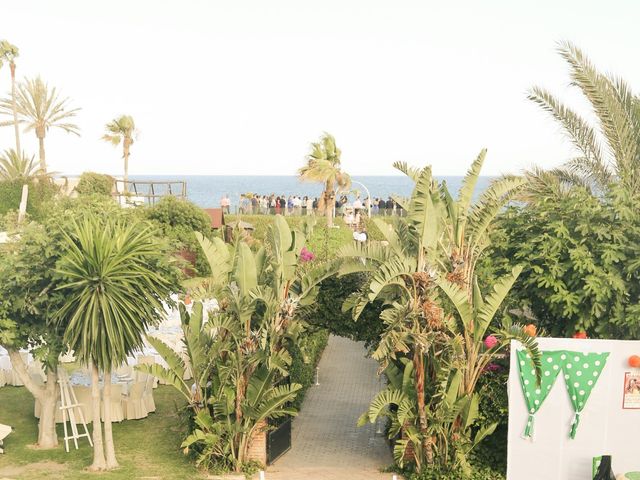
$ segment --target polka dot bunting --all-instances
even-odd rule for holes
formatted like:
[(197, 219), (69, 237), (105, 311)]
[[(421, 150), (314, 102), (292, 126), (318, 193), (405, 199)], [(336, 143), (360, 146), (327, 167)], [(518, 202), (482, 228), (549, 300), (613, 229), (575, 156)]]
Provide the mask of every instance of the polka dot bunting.
[(541, 366), (542, 372), (541, 383), (538, 385), (535, 374), (535, 370), (533, 362), (528, 356), (524, 350), (516, 351), (520, 367), (520, 381), (527, 408), (530, 413), (524, 433), (524, 437), (531, 437), (533, 433), (533, 417), (542, 405), (547, 397), (559, 373), (563, 362), (560, 357), (561, 352), (542, 352)]
[(571, 426), (570, 437), (575, 438), (576, 432), (580, 419), (580, 415), (606, 363), (609, 353), (593, 353), (566, 351), (551, 351), (541, 352), (541, 368), (542, 372), (541, 383), (537, 383), (533, 362), (523, 349), (516, 352), (519, 368), (519, 376), (525, 402), (529, 413), (524, 434), (525, 439), (533, 436), (534, 417), (541, 407), (548, 395), (560, 371), (564, 371), (565, 384), (575, 412), (575, 416)]

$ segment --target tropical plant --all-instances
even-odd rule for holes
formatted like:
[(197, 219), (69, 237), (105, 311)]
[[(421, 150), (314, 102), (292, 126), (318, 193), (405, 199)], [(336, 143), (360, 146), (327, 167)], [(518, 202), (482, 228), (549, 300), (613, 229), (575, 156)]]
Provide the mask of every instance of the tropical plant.
[[(65, 281), (57, 288), (65, 292), (65, 302), (55, 315), (66, 327), (64, 339), (74, 351), (79, 361), (91, 367), (92, 381), (94, 458), (90, 470), (112, 469), (118, 467), (113, 440), (110, 413), (111, 371), (126, 362), (127, 356), (143, 347), (146, 328), (162, 321), (163, 302), (171, 303), (170, 295), (176, 288), (171, 266), (166, 263), (167, 254), (157, 239), (156, 231), (148, 224), (110, 216), (87, 215), (72, 224), (71, 229), (65, 233), (64, 255), (57, 265), (57, 272)], [(104, 444), (102, 438), (100, 410), (99, 371), (104, 376)]]
[(578, 156), (570, 160), (562, 167), (552, 171), (553, 175), (565, 183), (590, 187), (599, 192), (606, 191), (610, 183), (618, 181), (631, 192), (640, 193), (640, 114), (639, 101), (625, 81), (618, 77), (601, 73), (596, 68), (579, 48), (568, 42), (561, 42), (558, 47), (559, 54), (569, 65), (572, 85), (577, 87), (589, 103), (596, 120), (593, 124), (570, 108), (548, 91), (540, 87), (533, 87), (528, 96), (555, 119), (578, 152)]
[(193, 391), (181, 378), (187, 364), (156, 340), (151, 340), (165, 358), (169, 368), (141, 367), (162, 378), (182, 392), (193, 410), (196, 428), (184, 442), (183, 447), (198, 453), (198, 464), (209, 467), (216, 465), (239, 471), (247, 464), (249, 446), (254, 436), (265, 429), (267, 420), (296, 413), (292, 403), (301, 387), (298, 383), (286, 383), (292, 361), (290, 350), (305, 327), (297, 317), (298, 306), (311, 302), (316, 295), (318, 283), (333, 272), (323, 264), (304, 269), (298, 264), (305, 239), (301, 232), (290, 229), (283, 217), (277, 215), (268, 231), (264, 246), (254, 253), (242, 239), (229, 246), (219, 238), (207, 239), (200, 234), (196, 234), (209, 263), (211, 274), (194, 294), (198, 298), (216, 298), (220, 308), (209, 311), (209, 318), (203, 328), (202, 306), (196, 303), (190, 316), (181, 308), (185, 349), (195, 380)]
[(324, 210), (327, 220), (327, 224), (330, 228), (333, 224), (333, 212), (335, 204), (337, 190), (349, 191), (351, 184), (351, 179), (349, 175), (341, 169), (341, 151), (336, 145), (335, 138), (331, 135), (325, 132), (318, 142), (311, 143), (311, 150), (306, 159), (306, 165), (300, 168), (298, 172), (299, 176), (302, 181), (323, 183), (324, 189), (319, 201), (318, 207), (320, 211)]
[(9, 62), (11, 77), (11, 109), (13, 117), (13, 122), (0, 122), (0, 126), (12, 124), (14, 128), (16, 152), (21, 152), (19, 125), (17, 104), (16, 99), (16, 78), (15, 74), (16, 68), (15, 59), (19, 54), (18, 48), (5, 40), (0, 40), (0, 70), (5, 62)]
[(34, 157), (28, 158), (23, 151), (20, 156), (14, 149), (6, 150), (0, 157), (0, 180), (15, 181), (28, 181), (39, 175), (40, 171), (39, 167), (34, 163)]
[[(70, 119), (74, 118), (80, 109), (76, 108), (69, 109), (69, 98), (60, 98), (56, 87), (50, 88), (39, 76), (34, 79), (26, 79), (18, 84), (16, 100), (19, 122), (26, 124), (26, 131), (34, 130), (39, 143), (39, 154), (40, 168), (41, 172), (47, 172), (44, 143), (46, 135), (50, 128), (57, 128), (79, 136), (79, 128), (74, 123), (70, 123)], [(0, 113), (7, 114), (13, 111), (12, 99), (1, 99), (0, 104)]]
[(108, 142), (117, 147), (121, 142), (123, 146), (124, 172), (124, 185), (125, 193), (128, 189), (128, 176), (130, 149), (131, 145), (134, 143), (137, 133), (133, 117), (127, 115), (123, 115), (115, 119), (105, 125), (106, 133), (102, 138), (103, 140)]
[[(442, 453), (451, 440), (452, 431), (437, 422), (443, 408), (437, 399), (450, 398), (449, 408), (467, 402), (470, 408), (476, 408), (478, 400), (475, 391), (478, 378), (491, 359), (513, 339), (519, 340), (537, 362), (540, 357), (535, 343), (520, 327), (506, 324), (495, 332), (496, 344), (488, 348), (483, 343), (494, 316), (519, 273), (518, 268), (496, 281), (493, 291), (484, 297), (475, 276), (475, 264), (488, 244), (488, 230), (495, 216), (523, 185), (524, 180), (512, 177), (497, 180), (472, 204), (473, 193), (485, 156), (483, 150), (464, 178), (457, 200), (453, 199), (444, 183), (440, 185), (432, 178), (430, 166), (417, 171), (402, 163), (394, 165), (416, 182), (409, 202), (399, 201), (407, 212), (406, 218), (397, 218), (394, 226), (378, 219), (376, 223), (387, 244), (373, 243), (344, 247), (340, 252), (343, 262), (339, 273), (369, 272), (370, 280), (366, 288), (347, 299), (343, 308), (352, 310), (356, 320), (366, 306), (379, 299), (385, 306), (380, 317), (386, 326), (373, 356), (385, 368), (402, 358), (411, 360), (410, 378), (415, 389), (415, 415), (405, 427), (408, 445), (413, 449), (418, 467), (455, 458), (456, 465), (466, 466), (466, 454), (475, 443), (469, 439), (476, 416), (467, 414), (466, 420), (453, 409), (456, 419), (453, 425), (457, 439), (455, 452), (451, 457)], [(455, 385), (456, 398), (448, 397), (452, 389), (443, 390), (442, 385)], [(379, 409), (369, 414), (368, 419), (373, 422), (379, 413)], [(440, 292), (445, 294), (450, 303), (441, 298)], [(400, 407), (395, 400), (387, 402)]]

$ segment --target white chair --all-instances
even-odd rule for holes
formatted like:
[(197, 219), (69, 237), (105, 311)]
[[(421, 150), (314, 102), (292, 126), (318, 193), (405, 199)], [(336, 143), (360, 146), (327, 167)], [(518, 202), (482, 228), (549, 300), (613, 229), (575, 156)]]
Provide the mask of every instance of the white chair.
[(12, 432), (12, 427), (6, 425), (0, 424), (0, 454), (4, 454), (3, 446), (3, 442), (6, 437)]
[(154, 382), (155, 378), (153, 376), (149, 375), (146, 381), (144, 390), (143, 397), (145, 404), (146, 410), (151, 413), (156, 411), (156, 407), (153, 395), (153, 390)]
[[(125, 419), (123, 407), (122, 385), (118, 384), (111, 384), (111, 422), (121, 422)], [(103, 400), (101, 403), (101, 418), (104, 422), (105, 405)]]
[(116, 369), (115, 373), (117, 377), (127, 377), (132, 378), (133, 370), (131, 366), (126, 364), (123, 365)]
[(136, 374), (134, 379), (136, 383), (146, 383), (147, 380), (150, 375), (144, 372), (140, 371), (136, 371)]
[(125, 418), (129, 420), (145, 418), (149, 415), (143, 398), (145, 386), (145, 383), (139, 382), (135, 382), (130, 386), (129, 395), (124, 399), (125, 414)]
[[(85, 423), (90, 424), (93, 420), (93, 406), (92, 399), (91, 386), (73, 386), (73, 390), (77, 401), (83, 413)], [(76, 423), (81, 423), (81, 420), (77, 414), (76, 417)]]
[[(139, 365), (143, 364), (148, 365), (153, 365), (157, 363), (156, 358), (152, 355), (141, 355), (137, 357), (137, 360)], [(154, 381), (153, 388), (157, 388), (158, 382), (157, 378)], [(146, 381), (146, 377), (145, 376), (144, 381)], [(140, 381), (140, 378), (138, 378), (138, 381)]]

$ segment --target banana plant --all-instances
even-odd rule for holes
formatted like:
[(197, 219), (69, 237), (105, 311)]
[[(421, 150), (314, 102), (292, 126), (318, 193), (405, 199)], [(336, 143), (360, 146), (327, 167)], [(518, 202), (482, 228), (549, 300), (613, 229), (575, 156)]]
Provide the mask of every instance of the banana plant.
[[(415, 387), (416, 430), (408, 429), (404, 433), (420, 440), (422, 448), (414, 448), (417, 463), (433, 464), (451, 432), (445, 429), (435, 436), (429, 433), (441, 427), (443, 420), (435, 417), (447, 410), (434, 405), (439, 396), (427, 395), (439, 380), (437, 351), (450, 350), (457, 360), (458, 367), (449, 369), (446, 381), (458, 389), (456, 399), (449, 402), (450, 407), (473, 401), (477, 380), (487, 363), (514, 338), (521, 341), (530, 352), (539, 372), (539, 354), (534, 341), (524, 333), (522, 327), (511, 325), (495, 333), (500, 345), (487, 349), (483, 345), (484, 336), (501, 304), (519, 274), (518, 269), (496, 283), (493, 292), (483, 298), (475, 273), (475, 265), (488, 244), (491, 223), (506, 203), (515, 198), (526, 181), (518, 177), (504, 177), (492, 183), (477, 201), (473, 203), (474, 191), (486, 153), (484, 149), (472, 164), (454, 201), (446, 185), (433, 179), (430, 167), (416, 169), (399, 162), (393, 165), (416, 183), (409, 201), (398, 200), (407, 212), (406, 218), (397, 218), (392, 226), (379, 219), (375, 220), (385, 242), (346, 246), (340, 252), (342, 263), (339, 269), (340, 275), (356, 272), (368, 272), (370, 280), (367, 286), (347, 299), (342, 309), (351, 310), (356, 321), (368, 303), (381, 300), (386, 307), (380, 316), (386, 328), (373, 355), (383, 369), (402, 358), (410, 358), (413, 366), (410, 374)], [(463, 415), (464, 408), (451, 425), (457, 436), (469, 431), (468, 420), (474, 421), (473, 415)], [(449, 312), (442, 293), (456, 306), (455, 312)], [(455, 375), (461, 381), (451, 382)]]
[[(223, 345), (214, 342), (212, 336), (204, 327), (202, 302), (195, 302), (190, 315), (183, 304), (179, 304), (183, 341), (182, 355), (161, 340), (152, 336), (148, 336), (147, 340), (156, 350), (166, 363), (167, 368), (157, 363), (136, 365), (137, 370), (150, 374), (172, 386), (184, 397), (190, 407), (197, 412), (203, 408), (204, 402), (207, 397), (207, 386), (214, 367), (214, 359), (223, 354)], [(191, 373), (192, 381), (185, 380), (187, 370)]]
[[(219, 309), (210, 311), (205, 326), (200, 303), (196, 302), (190, 319), (183, 308), (183, 325), (187, 362), (152, 340), (169, 365), (171, 371), (163, 371), (160, 366), (144, 367), (177, 388), (189, 401), (193, 408), (196, 428), (183, 444), (184, 449), (198, 452), (198, 462), (206, 466), (217, 461), (239, 472), (246, 463), (251, 440), (269, 419), (296, 414), (290, 404), (295, 398), (301, 385), (285, 383), (292, 360), (289, 351), (305, 327), (297, 315), (299, 306), (313, 302), (318, 290), (318, 284), (337, 270), (336, 262), (302, 267), (299, 257), (307, 239), (302, 231), (290, 229), (283, 216), (276, 216), (270, 226), (263, 246), (254, 251), (240, 238), (230, 245), (218, 238), (208, 239), (197, 233), (197, 239), (209, 263), (211, 273), (200, 286), (196, 294), (203, 298), (217, 298)], [(194, 386), (188, 384), (181, 379), (188, 362), (194, 373)], [(223, 440), (227, 445), (223, 448), (213, 445)]]

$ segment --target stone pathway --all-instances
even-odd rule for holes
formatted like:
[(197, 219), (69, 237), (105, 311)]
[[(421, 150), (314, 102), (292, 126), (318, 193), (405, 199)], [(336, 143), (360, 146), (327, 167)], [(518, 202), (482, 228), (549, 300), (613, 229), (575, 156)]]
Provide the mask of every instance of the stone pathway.
[(392, 455), (383, 435), (376, 435), (376, 427), (373, 423), (359, 428), (356, 424), (359, 417), (367, 408), (373, 397), (381, 388), (376, 373), (378, 363), (366, 357), (363, 343), (332, 336), (319, 364), (319, 386), (313, 386), (308, 390), (302, 410), (293, 422), (292, 449), (267, 469), (266, 480), (391, 480), (392, 473), (380, 473), (380, 469), (392, 465)]

